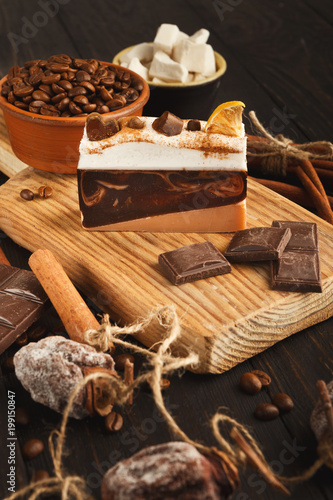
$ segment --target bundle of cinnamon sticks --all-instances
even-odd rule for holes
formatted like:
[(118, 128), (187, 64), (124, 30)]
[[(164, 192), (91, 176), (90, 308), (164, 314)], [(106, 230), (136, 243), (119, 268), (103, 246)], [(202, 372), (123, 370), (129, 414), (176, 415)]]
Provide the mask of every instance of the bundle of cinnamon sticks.
[[(288, 159), (288, 163), (286, 173), (288, 177), (296, 177), (301, 183), (302, 187), (278, 180), (273, 180), (261, 177), (262, 169), (265, 157), (265, 144), (269, 140), (264, 137), (251, 135), (247, 135), (248, 145), (248, 173), (254, 177), (256, 181), (262, 184), (292, 201), (306, 208), (315, 208), (319, 216), (323, 219), (333, 224), (333, 196), (328, 196), (326, 191), (333, 191), (333, 161), (328, 159), (316, 159), (298, 160), (292, 157)], [(325, 152), (319, 145), (313, 148), (313, 153), (320, 154)]]

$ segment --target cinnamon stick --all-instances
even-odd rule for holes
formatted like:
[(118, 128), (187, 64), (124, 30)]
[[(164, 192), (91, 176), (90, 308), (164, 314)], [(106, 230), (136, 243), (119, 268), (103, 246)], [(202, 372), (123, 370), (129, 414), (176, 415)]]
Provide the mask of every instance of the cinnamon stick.
[(306, 189), (314, 204), (319, 216), (328, 222), (333, 223), (333, 213), (328, 200), (327, 197), (323, 197), (321, 193), (311, 179), (307, 174), (301, 167), (297, 167), (296, 172), (305, 189)]
[(248, 460), (249, 464), (259, 472), (270, 485), (274, 487), (281, 492), (289, 496), (290, 494), (289, 490), (279, 481), (271, 470), (268, 466), (258, 455), (235, 426), (231, 430), (230, 435), (245, 454)]
[(98, 329), (100, 325), (70, 280), (62, 266), (57, 260), (50, 250), (44, 249), (39, 249), (32, 254), (29, 260), (29, 264), (46, 292), (59, 315), (70, 338), (75, 341), (84, 343), (84, 333), (90, 329)]
[(1, 247), (0, 248), (0, 263), (7, 265), (11, 265), (6, 256)]

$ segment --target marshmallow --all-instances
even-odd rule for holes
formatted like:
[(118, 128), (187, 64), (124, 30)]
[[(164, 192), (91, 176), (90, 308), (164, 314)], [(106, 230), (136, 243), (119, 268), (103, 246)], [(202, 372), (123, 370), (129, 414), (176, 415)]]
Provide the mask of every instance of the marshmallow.
[(190, 71), (203, 74), (205, 76), (209, 76), (215, 73), (216, 68), (214, 52), (212, 46), (207, 44), (200, 44), (189, 40), (183, 39), (178, 45), (174, 47), (173, 56), (178, 63), (184, 66)]
[(123, 54), (120, 59), (120, 64), (123, 65), (123, 63), (128, 63), (135, 57), (136, 57), (142, 62), (147, 61), (151, 61), (153, 57), (153, 46), (150, 44), (145, 42), (137, 45)]
[(173, 46), (175, 45), (179, 32), (178, 26), (172, 24), (168, 24), (164, 23), (166, 24), (161, 24), (157, 31), (153, 44), (154, 52), (160, 51), (160, 50), (164, 52), (169, 55), (172, 53)]
[(149, 72), (149, 77), (156, 77), (164, 80), (168, 82), (181, 82), (183, 83), (187, 81), (188, 71), (185, 66), (174, 61), (165, 53), (161, 51), (155, 53)]
[(190, 41), (201, 44), (205, 44), (207, 42), (210, 35), (210, 33), (206, 28), (205, 30), (204, 28), (197, 31), (192, 35), (189, 38)]
[(141, 63), (138, 57), (133, 57), (135, 58), (132, 58), (128, 65), (128, 69), (133, 71), (138, 74), (143, 78), (146, 80), (148, 80), (148, 69), (142, 64)]

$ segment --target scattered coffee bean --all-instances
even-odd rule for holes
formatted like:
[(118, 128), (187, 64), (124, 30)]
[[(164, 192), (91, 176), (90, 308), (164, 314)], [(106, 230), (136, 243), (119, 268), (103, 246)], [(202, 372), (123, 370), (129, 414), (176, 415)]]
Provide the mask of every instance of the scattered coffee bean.
[(11, 372), (15, 371), (14, 363), (13, 358), (14, 357), (7, 357), (3, 362), (1, 366), (4, 372)]
[(169, 388), (170, 386), (170, 380), (165, 378), (161, 378), (160, 383), (161, 390), (165, 390)]
[(28, 342), (28, 336), (26, 332), (24, 332), (21, 336), (16, 339), (15, 344), (21, 347), (27, 344)]
[(30, 439), (23, 445), (22, 449), (22, 453), (23, 457), (27, 460), (30, 460), (36, 457), (42, 453), (44, 449), (44, 444), (41, 440), (37, 439)]
[(40, 469), (40, 470), (35, 471), (32, 476), (31, 481), (33, 482), (37, 482), (42, 480), (47, 479), (50, 477), (50, 474), (45, 470)]
[(279, 415), (279, 411), (278, 407), (273, 404), (269, 403), (260, 403), (256, 408), (254, 414), (258, 419), (266, 421), (272, 420), (278, 417)]
[(20, 193), (21, 198), (27, 201), (30, 201), (34, 199), (34, 193), (29, 189), (22, 189)]
[(20, 426), (25, 426), (29, 425), (30, 421), (30, 416), (26, 409), (22, 407), (18, 407), (16, 408), (15, 417), (15, 423)]
[(112, 411), (112, 412), (108, 414), (105, 418), (105, 425), (106, 429), (110, 432), (116, 432), (120, 430), (122, 428), (123, 424), (123, 418), (119, 413)]
[(292, 401), (291, 397), (284, 393), (278, 393), (273, 399), (273, 404), (276, 405), (281, 412), (287, 412), (292, 410), (294, 406), (293, 399)]
[(248, 372), (247, 372), (243, 374), (242, 375), (240, 379), (240, 385), (241, 389), (249, 394), (254, 394), (258, 393), (261, 389), (262, 388), (262, 384), (260, 380), (257, 376), (252, 373)]
[[(33, 341), (37, 341), (44, 337), (46, 333), (47, 330), (45, 326), (41, 324), (37, 323), (33, 324), (27, 331), (27, 333), (29, 340)], [(65, 330), (66, 329), (62, 330), (65, 331)]]
[(123, 371), (125, 366), (125, 363), (127, 359), (132, 363), (134, 363), (135, 359), (133, 355), (126, 353), (122, 354), (121, 354), (114, 357), (116, 371)]
[(42, 198), (48, 198), (52, 196), (53, 191), (51, 187), (43, 185), (39, 187), (38, 192), (39, 196)]
[[(52, 56), (47, 60), (36, 60), (25, 63), (23, 67), (13, 66), (9, 71), (1, 90), (1, 95), (15, 106), (33, 113), (49, 116), (82, 116), (95, 110), (101, 113), (107, 113), (131, 103), (137, 99), (143, 89), (143, 83), (141, 79), (131, 75), (127, 70), (116, 71), (113, 66), (104, 64), (94, 59), (85, 59), (73, 58), (65, 54)], [(94, 106), (94, 108), (81, 109), (74, 97), (87, 96), (81, 102), (82, 106)]]
[(138, 117), (132, 117), (128, 122), (127, 126), (130, 128), (135, 129), (142, 129), (144, 126), (144, 122)]
[(261, 382), (263, 387), (264, 387), (268, 386), (271, 382), (271, 377), (265, 372), (261, 370), (252, 370), (251, 373), (252, 373), (258, 377)]

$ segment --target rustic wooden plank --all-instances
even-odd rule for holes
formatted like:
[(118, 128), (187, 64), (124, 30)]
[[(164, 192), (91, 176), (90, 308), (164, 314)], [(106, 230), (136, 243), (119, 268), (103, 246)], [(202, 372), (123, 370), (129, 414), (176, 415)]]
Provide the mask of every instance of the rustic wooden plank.
[[(270, 225), (273, 219), (316, 221), (319, 227), (323, 294), (303, 294), (271, 291), (269, 285), (269, 270), (267, 264), (250, 266), (234, 265), (232, 273), (176, 287), (170, 284), (161, 271), (157, 263), (159, 253), (187, 244), (210, 240), (223, 252), (231, 238), (230, 234), (194, 234), (111, 232), (87, 232), (82, 229), (77, 198), (77, 185), (76, 176), (63, 176), (35, 170), (29, 167), (15, 176), (0, 188), (0, 226), (12, 239), (31, 251), (44, 247), (53, 251), (65, 268), (74, 283), (97, 305), (123, 323), (132, 323), (159, 305), (174, 304), (181, 319), (182, 337), (174, 348), (181, 354), (193, 349), (200, 354), (200, 372), (222, 372), (272, 345), (281, 339), (329, 317), (333, 310), (333, 263), (331, 257), (333, 238), (332, 226), (298, 206), (253, 181), (249, 181), (248, 196), (248, 226)], [(52, 187), (54, 195), (48, 199), (35, 198), (32, 202), (26, 202), (19, 197), (20, 189), (26, 187), (36, 192), (39, 186), (46, 183)], [(161, 328), (154, 326), (137, 335), (138, 339), (149, 346), (158, 341), (161, 335)]]

